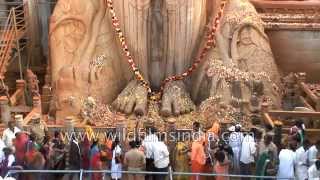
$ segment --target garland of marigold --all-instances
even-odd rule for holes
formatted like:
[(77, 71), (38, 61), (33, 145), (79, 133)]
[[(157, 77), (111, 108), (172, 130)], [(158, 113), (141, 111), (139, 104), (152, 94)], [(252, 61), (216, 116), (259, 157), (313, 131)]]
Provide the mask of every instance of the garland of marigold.
[(163, 81), (162, 81), (159, 94), (152, 92), (151, 88), (148, 82), (144, 78), (139, 69), (135, 63), (132, 56), (131, 52), (130, 52), (123, 33), (120, 27), (119, 19), (117, 18), (115, 10), (113, 6), (113, 0), (107, 0), (107, 5), (109, 9), (111, 16), (112, 24), (118, 36), (124, 54), (127, 58), (127, 60), (136, 78), (141, 84), (143, 86), (147, 89), (149, 96), (151, 100), (155, 100), (161, 97), (163, 91), (166, 84), (172, 81), (182, 80), (191, 75), (203, 60), (207, 53), (211, 48), (216, 46), (215, 34), (217, 30), (220, 23), (221, 18), (223, 14), (224, 8), (226, 4), (225, 0), (220, 4), (219, 11), (214, 20), (212, 28), (207, 33), (207, 38), (206, 36), (207, 41), (204, 48), (202, 49), (200, 54), (189, 68), (185, 72), (181, 74), (168, 77)]

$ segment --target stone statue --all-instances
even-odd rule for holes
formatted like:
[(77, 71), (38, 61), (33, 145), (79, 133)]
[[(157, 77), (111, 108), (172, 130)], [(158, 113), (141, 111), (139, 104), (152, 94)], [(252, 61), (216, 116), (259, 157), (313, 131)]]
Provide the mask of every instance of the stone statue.
[[(73, 109), (72, 114), (80, 113), (79, 105), (81, 99), (91, 96), (97, 98), (105, 103), (112, 103), (116, 109), (128, 114), (146, 115), (148, 103), (148, 91), (134, 77), (127, 61), (121, 50), (121, 46), (112, 25), (109, 10), (105, 0), (88, 0), (84, 1), (72, 0), (59, 0), (51, 17), (49, 34), (53, 88), (56, 104), (62, 112), (66, 108)], [(208, 27), (212, 27), (212, 19), (218, 14), (221, 1), (217, 0), (137, 0), (113, 0), (113, 5), (129, 49), (144, 78), (150, 85), (152, 90), (158, 91), (163, 80), (170, 76), (184, 73), (190, 67), (202, 48), (205, 40), (205, 33)], [(225, 101), (231, 100), (233, 96), (231, 88), (225, 89), (220, 76), (214, 75), (208, 75), (208, 70), (221, 61), (221, 67), (240, 69), (245, 72), (266, 72), (274, 82), (278, 84), (279, 75), (273, 59), (267, 38), (263, 30), (261, 21), (252, 5), (246, 0), (229, 0), (226, 4), (224, 14), (220, 22), (220, 26), (216, 34), (217, 47), (211, 50), (195, 73), (182, 81), (172, 81), (165, 84), (161, 101), (160, 112), (162, 116), (178, 115), (190, 112), (195, 109), (195, 104), (202, 101), (211, 96), (223, 95)], [(277, 102), (277, 92), (273, 91), (273, 83), (261, 80), (263, 84), (264, 94)], [(239, 87), (242, 90), (237, 98), (249, 100), (251, 83), (248, 79), (245, 83), (239, 83)], [(102, 56), (106, 57), (101, 68), (92, 68), (93, 63)], [(70, 97), (74, 99), (73, 103), (65, 103)]]
[(27, 88), (31, 96), (32, 97), (36, 96), (40, 96), (39, 89), (39, 81), (36, 75), (29, 69), (27, 69), (26, 72)]

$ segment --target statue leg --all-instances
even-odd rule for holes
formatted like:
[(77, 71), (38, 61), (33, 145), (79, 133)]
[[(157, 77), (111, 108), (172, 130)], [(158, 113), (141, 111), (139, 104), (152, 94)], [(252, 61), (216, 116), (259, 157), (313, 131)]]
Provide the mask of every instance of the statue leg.
[[(168, 19), (167, 25), (164, 26), (168, 29), (166, 33), (168, 47), (167, 47), (166, 77), (178, 74), (182, 74), (191, 64), (198, 50), (203, 32), (206, 19), (206, 15), (205, 0), (166, 0), (166, 8)], [(195, 107), (188, 92), (184, 82), (180, 81), (181, 82), (172, 82), (167, 84), (164, 90), (162, 101), (161, 115), (168, 116), (172, 114), (178, 115), (192, 111)]]
[[(149, 16), (150, 6), (150, 0), (141, 0), (137, 1), (127, 0), (118, 0), (114, 2), (116, 11), (121, 23), (121, 27), (124, 33), (130, 50), (133, 55), (135, 63), (138, 65), (139, 69), (142, 73), (145, 80), (149, 81), (148, 72), (148, 63), (147, 40), (147, 36), (149, 28), (148, 22), (147, 20)], [(139, 115), (145, 115), (147, 107), (147, 89), (140, 85), (136, 80), (132, 80), (116, 99), (113, 104), (116, 109), (123, 112), (127, 114), (131, 114), (133, 112)], [(124, 66), (128, 66), (125, 63)]]

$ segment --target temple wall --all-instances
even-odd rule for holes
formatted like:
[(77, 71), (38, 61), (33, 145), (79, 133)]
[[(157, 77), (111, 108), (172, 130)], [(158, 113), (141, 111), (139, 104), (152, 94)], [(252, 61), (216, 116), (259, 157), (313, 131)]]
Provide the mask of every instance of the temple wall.
[(282, 30), (268, 30), (267, 33), (269, 37), (272, 50), (276, 61), (279, 67), (284, 73), (295, 72), (307, 72), (307, 77), (309, 81), (319, 81), (320, 77), (320, 31), (304, 31)]
[(307, 72), (307, 80), (312, 82), (316, 81), (320, 81), (320, 1), (291, 1), (283, 0), (279, 1), (273, 0), (250, 0), (253, 4), (265, 23), (266, 32), (269, 37), (271, 46), (275, 59), (278, 64), (280, 69), (285, 73), (292, 72)]

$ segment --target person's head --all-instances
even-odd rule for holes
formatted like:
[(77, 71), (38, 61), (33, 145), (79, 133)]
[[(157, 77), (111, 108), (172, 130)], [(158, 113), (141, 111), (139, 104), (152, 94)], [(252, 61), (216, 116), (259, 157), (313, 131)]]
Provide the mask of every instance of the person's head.
[(39, 124), (41, 120), (41, 118), (40, 114), (34, 114), (32, 117), (32, 122), (35, 124)]
[(272, 142), (273, 138), (271, 135), (267, 134), (264, 136), (264, 141), (265, 145), (268, 145)]
[(8, 124), (8, 128), (12, 131), (14, 131), (15, 123), (15, 121), (9, 121)]
[(317, 160), (315, 163), (315, 165), (318, 171), (320, 170), (320, 160)]
[(165, 133), (159, 133), (158, 137), (159, 141), (163, 141), (161, 142), (165, 141), (166, 136)]
[(12, 154), (12, 149), (8, 147), (4, 147), (6, 148), (3, 148), (3, 151), (5, 156), (10, 156), (8, 155)]
[(98, 139), (94, 139), (90, 148), (92, 149), (93, 148), (99, 144), (99, 140)]
[(308, 150), (311, 144), (309, 140), (307, 139), (305, 140), (304, 140), (303, 144), (303, 148), (306, 150)]
[(113, 142), (112, 145), (112, 150), (114, 150), (115, 149), (118, 144), (119, 146), (120, 141), (118, 137), (116, 137)]
[(153, 127), (149, 127), (145, 130), (147, 130), (147, 134), (154, 134), (158, 131), (157, 130), (156, 128), (152, 126)]
[(237, 124), (236, 126), (235, 124), (235, 132), (240, 132), (241, 130), (241, 125)]
[[(29, 136), (30, 141), (35, 141), (36, 137), (37, 136), (33, 133), (32, 132)], [(71, 137), (74, 138), (74, 136)]]
[(301, 119), (299, 119), (295, 121), (295, 126), (299, 128), (300, 129), (304, 129), (303, 126), (304, 123), (303, 122)]
[(193, 123), (193, 130), (195, 131), (199, 131), (200, 129), (200, 123), (196, 121), (194, 122)]
[(54, 138), (59, 138), (60, 136), (60, 132), (59, 131), (55, 131), (54, 134)]
[(137, 148), (137, 144), (136, 141), (133, 140), (129, 142), (129, 144), (130, 148), (135, 149), (133, 148)]
[(215, 153), (215, 158), (216, 158), (218, 162), (223, 163), (225, 159), (225, 153), (222, 151), (220, 150)]

